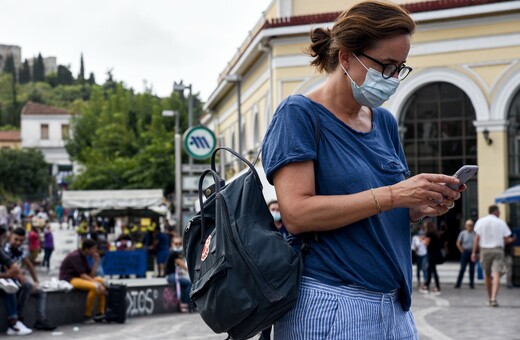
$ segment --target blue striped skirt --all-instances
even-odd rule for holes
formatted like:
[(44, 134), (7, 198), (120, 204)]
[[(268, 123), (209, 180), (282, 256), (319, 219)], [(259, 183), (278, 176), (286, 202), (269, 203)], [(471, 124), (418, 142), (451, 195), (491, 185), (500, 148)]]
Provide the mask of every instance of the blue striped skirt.
[(370, 291), (358, 286), (330, 286), (310, 277), (302, 277), (299, 298), (294, 308), (285, 315), (274, 326), (274, 339), (285, 340), (310, 340), (333, 339), (345, 340), (350, 339), (371, 340), (392, 339), (418, 339), (414, 318), (411, 311), (404, 312), (399, 302), (397, 290), (387, 293), (382, 293)]

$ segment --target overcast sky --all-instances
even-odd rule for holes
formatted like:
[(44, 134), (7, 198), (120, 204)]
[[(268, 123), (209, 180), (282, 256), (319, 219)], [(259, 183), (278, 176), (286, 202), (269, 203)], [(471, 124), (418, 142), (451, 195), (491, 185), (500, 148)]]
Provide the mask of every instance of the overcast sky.
[(217, 85), (217, 76), (225, 67), (272, 0), (34, 0), (0, 0), (0, 44), (17, 45), (22, 48), (22, 60), (39, 54), (57, 57), (58, 64), (69, 65), (75, 77), (79, 73), (80, 55), (84, 55), (86, 77), (93, 71), (98, 84), (104, 82), (107, 70), (113, 69), (114, 78), (123, 81), (140, 93), (144, 88), (144, 81), (153, 86), (154, 92), (160, 96), (168, 96), (174, 82), (183, 79), (185, 84), (192, 84), (194, 93), (200, 92), (202, 101), (206, 100)]

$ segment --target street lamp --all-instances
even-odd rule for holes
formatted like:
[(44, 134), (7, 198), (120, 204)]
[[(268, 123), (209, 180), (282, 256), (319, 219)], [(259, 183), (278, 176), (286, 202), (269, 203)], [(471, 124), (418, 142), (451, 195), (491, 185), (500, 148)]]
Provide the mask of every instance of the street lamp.
[(236, 84), (237, 92), (237, 103), (238, 125), (238, 139), (239, 141), (238, 146), (238, 152), (241, 156), (242, 154), (242, 150), (243, 150), (242, 146), (243, 140), (242, 136), (241, 109), (241, 84), (242, 80), (241, 76), (237, 74), (232, 74), (234, 75), (229, 75), (225, 77), (225, 80), (229, 83), (234, 83)]
[[(192, 118), (193, 110), (192, 85), (192, 84), (188, 85), (184, 85), (182, 81), (182, 79), (179, 83), (175, 82), (174, 81), (173, 90), (180, 93), (183, 93), (185, 89), (189, 90), (188, 105), (188, 129), (192, 128), (193, 122), (193, 116)], [(193, 159), (191, 155), (189, 155), (189, 173), (191, 176), (192, 172)]]
[(182, 164), (181, 155), (181, 137), (179, 131), (179, 117), (180, 115), (178, 111), (166, 110), (162, 111), (162, 116), (171, 117), (175, 116), (175, 135), (174, 139), (175, 157), (175, 200), (176, 202), (175, 207), (176, 229), (180, 236), (182, 233), (182, 179), (181, 162)]

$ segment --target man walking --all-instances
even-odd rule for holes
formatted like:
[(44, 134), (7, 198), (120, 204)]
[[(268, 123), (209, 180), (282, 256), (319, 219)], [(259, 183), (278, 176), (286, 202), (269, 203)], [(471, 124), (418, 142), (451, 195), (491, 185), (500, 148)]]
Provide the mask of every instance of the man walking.
[(500, 283), (500, 279), (504, 266), (504, 248), (505, 244), (512, 242), (511, 233), (510, 229), (504, 221), (499, 219), (500, 213), (498, 206), (493, 205), (489, 207), (489, 215), (478, 220), (475, 225), (475, 233), (476, 233), (472, 255), (472, 261), (476, 263), (477, 257), (477, 253), (480, 248), (480, 254), (481, 262), (485, 275), (485, 284), (488, 296), (488, 305), (494, 307), (498, 307), (497, 298)]
[(469, 262), (469, 285), (471, 289), (474, 289), (474, 283), (475, 263), (471, 259), (472, 252), (474, 245), (475, 234), (474, 230), (474, 222), (471, 220), (467, 220), (465, 223), (465, 230), (461, 231), (457, 239), (456, 245), (459, 250), (461, 254), (460, 265), (460, 269), (455, 288), (460, 288), (466, 268)]

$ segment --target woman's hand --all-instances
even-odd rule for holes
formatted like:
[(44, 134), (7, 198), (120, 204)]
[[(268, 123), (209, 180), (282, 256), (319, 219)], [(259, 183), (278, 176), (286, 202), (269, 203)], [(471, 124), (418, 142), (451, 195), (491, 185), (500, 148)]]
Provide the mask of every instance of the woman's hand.
[(461, 197), (460, 193), (466, 190), (467, 186), (463, 183), (457, 190), (453, 190), (444, 184), (459, 184), (459, 180), (452, 176), (429, 174), (420, 174), (398, 184), (403, 184), (400, 189), (404, 190), (405, 196), (405, 202), (409, 202), (410, 214), (410, 219), (415, 221), (427, 216), (439, 216), (444, 214), (455, 205), (455, 201)]

